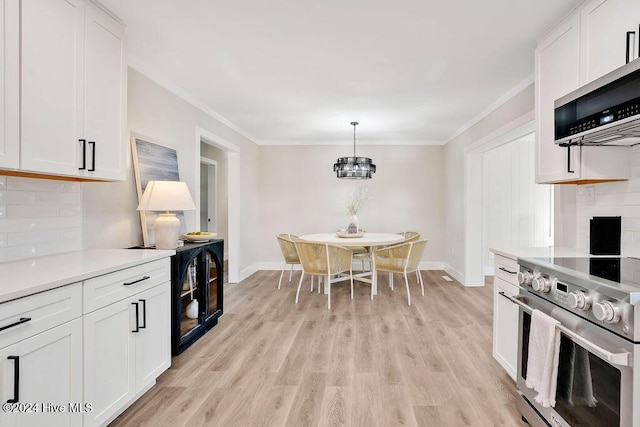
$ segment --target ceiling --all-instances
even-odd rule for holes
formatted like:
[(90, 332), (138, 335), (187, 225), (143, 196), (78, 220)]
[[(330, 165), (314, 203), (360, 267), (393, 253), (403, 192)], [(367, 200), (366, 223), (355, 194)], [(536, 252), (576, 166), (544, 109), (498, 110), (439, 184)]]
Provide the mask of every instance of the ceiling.
[(535, 40), (578, 4), (580, 0), (314, 0), (100, 0), (127, 24), (129, 59), (135, 68), (217, 114), (258, 143), (288, 144), (348, 142), (352, 137), (351, 121), (359, 121), (358, 141), (393, 143), (443, 143), (533, 73)]

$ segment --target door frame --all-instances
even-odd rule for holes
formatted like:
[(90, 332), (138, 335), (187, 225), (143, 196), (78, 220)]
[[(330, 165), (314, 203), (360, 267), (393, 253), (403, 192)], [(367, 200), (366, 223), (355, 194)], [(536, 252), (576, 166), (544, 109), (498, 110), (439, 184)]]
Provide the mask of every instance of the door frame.
[[(228, 283), (238, 283), (240, 280), (240, 221), (239, 223), (241, 198), (240, 185), (240, 148), (221, 137), (198, 126), (195, 127), (195, 145), (196, 145), (194, 162), (198, 171), (200, 166), (200, 144), (203, 142), (213, 146), (225, 152), (227, 157), (228, 209), (228, 241), (224, 243), (228, 248)], [(200, 174), (197, 172), (195, 189), (197, 194), (195, 195), (196, 207), (196, 218), (200, 219)]]
[(535, 122), (534, 111), (530, 111), (514, 120), (496, 131), (482, 138), (464, 149), (464, 204), (465, 230), (465, 256), (463, 277), (461, 282), (468, 287), (475, 287), (484, 286), (483, 239), (483, 184), (482, 163), (483, 153), (508, 142), (521, 138), (535, 131)]

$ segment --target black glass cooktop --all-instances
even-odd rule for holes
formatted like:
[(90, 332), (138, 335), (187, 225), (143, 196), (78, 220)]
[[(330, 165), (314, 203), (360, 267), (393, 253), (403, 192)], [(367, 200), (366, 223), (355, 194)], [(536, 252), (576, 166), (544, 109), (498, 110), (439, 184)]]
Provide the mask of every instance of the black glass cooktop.
[(542, 261), (593, 276), (605, 279), (614, 282), (637, 286), (640, 286), (640, 259), (627, 257), (594, 257), (590, 258), (540, 258)]

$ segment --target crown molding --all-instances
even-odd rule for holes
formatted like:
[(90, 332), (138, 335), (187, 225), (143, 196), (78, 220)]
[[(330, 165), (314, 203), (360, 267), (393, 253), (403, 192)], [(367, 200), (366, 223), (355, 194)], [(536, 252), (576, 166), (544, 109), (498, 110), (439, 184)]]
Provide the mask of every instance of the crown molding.
[(486, 108), (484, 110), (461, 127), (445, 140), (444, 144), (448, 143), (472, 127), (509, 100), (535, 82), (533, 72)]
[(157, 72), (134, 56), (128, 56), (128, 66), (138, 72), (142, 74), (154, 82), (191, 105), (197, 108), (234, 131), (257, 145), (261, 145), (259, 140), (246, 132), (220, 114), (215, 111), (205, 103), (189, 94), (182, 88)]

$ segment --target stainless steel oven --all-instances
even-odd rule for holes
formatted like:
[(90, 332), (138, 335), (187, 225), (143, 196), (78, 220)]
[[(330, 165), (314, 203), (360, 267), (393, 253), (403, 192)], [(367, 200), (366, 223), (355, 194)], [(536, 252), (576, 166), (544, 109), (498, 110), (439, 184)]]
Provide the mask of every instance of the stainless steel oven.
[[(622, 286), (606, 279), (597, 279), (588, 273), (584, 274), (543, 261), (519, 260), (521, 289), (518, 296), (502, 295), (519, 306), (518, 367), (517, 372), (518, 410), (530, 425), (562, 427), (585, 426), (597, 427), (640, 426), (640, 372), (634, 373), (633, 367), (640, 362), (640, 346), (635, 337), (636, 326), (635, 305), (630, 303), (633, 297), (626, 284)], [(539, 310), (560, 322), (558, 328), (561, 335), (555, 407), (544, 408), (534, 400), (536, 392), (526, 387), (527, 365), (530, 351), (529, 334), (532, 310)], [(622, 289), (627, 293), (626, 298), (622, 296)]]

